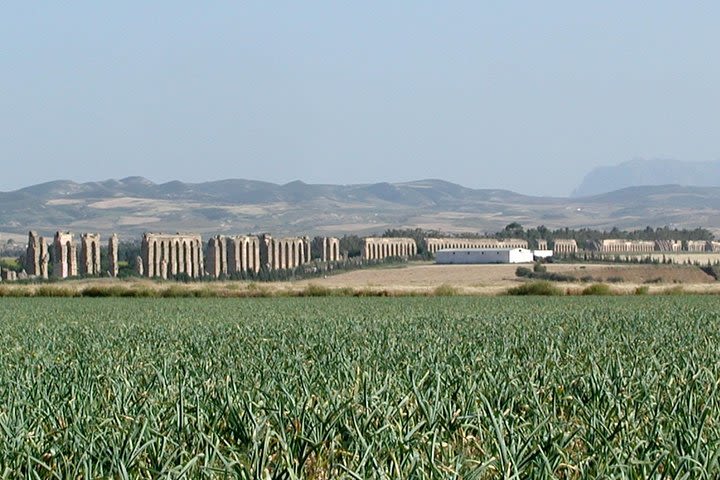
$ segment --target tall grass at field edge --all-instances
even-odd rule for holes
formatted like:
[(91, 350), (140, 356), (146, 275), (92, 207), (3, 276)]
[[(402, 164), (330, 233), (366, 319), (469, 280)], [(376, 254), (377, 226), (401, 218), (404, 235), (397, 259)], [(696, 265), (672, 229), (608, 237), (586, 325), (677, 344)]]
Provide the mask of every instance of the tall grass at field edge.
[(0, 297), (71, 297), (158, 298), (261, 298), (296, 297), (438, 297), (504, 295), (517, 296), (558, 296), (639, 295), (719, 295), (720, 291), (691, 292), (678, 285), (660, 290), (651, 290), (645, 285), (626, 291), (616, 290), (606, 284), (598, 283), (581, 288), (568, 287), (564, 289), (546, 281), (533, 281), (508, 289), (504, 292), (495, 294), (475, 293), (468, 293), (452, 285), (443, 284), (431, 289), (398, 290), (373, 287), (341, 287), (333, 288), (312, 283), (300, 289), (273, 289), (255, 284), (250, 284), (245, 288), (215, 288), (208, 286), (197, 288), (189, 288), (184, 285), (172, 285), (160, 288), (143, 285), (94, 285), (82, 287), (53, 284), (34, 287), (30, 285), (0, 285)]

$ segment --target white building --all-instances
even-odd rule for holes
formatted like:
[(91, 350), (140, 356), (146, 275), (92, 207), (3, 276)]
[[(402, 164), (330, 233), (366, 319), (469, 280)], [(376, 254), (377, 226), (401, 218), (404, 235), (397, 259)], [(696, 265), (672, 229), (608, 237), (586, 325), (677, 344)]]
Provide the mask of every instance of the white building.
[(532, 263), (534, 259), (533, 251), (528, 249), (520, 248), (488, 248), (474, 249), (471, 248), (467, 249), (444, 249), (436, 252), (436, 264), (494, 264), (517, 263)]

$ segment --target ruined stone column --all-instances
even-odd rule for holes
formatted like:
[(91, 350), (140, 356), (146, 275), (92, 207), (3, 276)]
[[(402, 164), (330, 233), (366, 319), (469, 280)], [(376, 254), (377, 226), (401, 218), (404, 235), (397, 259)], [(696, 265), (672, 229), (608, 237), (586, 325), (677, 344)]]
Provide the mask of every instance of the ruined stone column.
[(168, 263), (166, 259), (163, 259), (160, 264), (160, 275), (163, 280), (167, 280), (168, 276)]
[(190, 242), (185, 238), (182, 243), (183, 257), (183, 268), (188, 277), (191, 278), (193, 277), (192, 258), (191, 253), (191, 249), (189, 244)]
[(81, 235), (80, 244), (80, 273), (83, 275), (96, 275), (100, 274), (100, 239), (99, 234), (94, 234), (86, 233)]
[(277, 260), (277, 269), (281, 269), (284, 268), (283, 264), (284, 250), (283, 246), (284, 246), (282, 241), (278, 240), (276, 242), (276, 247), (275, 256)]
[(304, 248), (304, 263), (309, 263), (312, 259), (312, 254), (311, 241), (309, 237), (305, 236), (302, 240), (302, 244)]
[(74, 244), (74, 243), (69, 246), (68, 266), (69, 274), (72, 278), (73, 277), (78, 275), (77, 249), (77, 245)]
[(208, 245), (208, 274), (216, 278), (221, 276), (226, 273), (225, 252), (225, 247), (224, 237), (220, 236), (213, 237)]
[(200, 258), (203, 253), (199, 246), (197, 241), (193, 240), (190, 243), (192, 261), (193, 278), (201, 278), (203, 274), (200, 263)]
[(28, 241), (24, 264), (24, 268), (28, 275), (32, 276), (39, 275), (40, 269), (40, 258), (41, 254), (40, 249), (40, 238), (37, 232), (29, 231), (28, 236)]
[(340, 239), (339, 239), (335, 237), (331, 237), (330, 239), (331, 261), (337, 262), (340, 261)]
[(49, 262), (49, 258), (50, 258), (47, 245), (43, 239), (41, 243), (41, 251), (44, 252), (41, 259), (40, 264), (40, 277), (44, 279), (49, 279), (49, 267), (48, 269)]
[(174, 240), (169, 240), (168, 243), (169, 268), (168, 268), (170, 276), (175, 277), (178, 272), (178, 253), (177, 242)]
[(64, 278), (77, 275), (77, 254), (75, 245), (73, 243), (73, 237), (71, 233), (57, 231), (53, 241), (54, 261), (53, 276), (57, 278)]
[(154, 265), (153, 250), (150, 239), (147, 233), (142, 236), (141, 249), (143, 271), (141, 274), (136, 264), (136, 270), (141, 276), (145, 274), (151, 279), (154, 275), (154, 271), (153, 267)]
[(198, 253), (198, 259), (199, 263), (198, 267), (200, 275), (198, 276), (202, 276), (203, 272), (205, 271), (204, 266), (204, 254), (202, 248), (202, 243), (201, 239), (197, 239)]
[(272, 270), (276, 270), (280, 268), (279, 242), (277, 240), (273, 240), (271, 244), (272, 248)]
[(112, 234), (108, 241), (108, 249), (109, 269), (109, 273), (111, 277), (117, 277), (119, 272), (118, 257), (118, 251), (119, 247), (117, 234)]
[(144, 273), (143, 259), (139, 256), (136, 257), (135, 269), (136, 267), (136, 272), (140, 277), (144, 276), (145, 271)]
[(253, 266), (255, 273), (259, 272), (261, 268), (260, 252), (261, 248), (260, 247), (260, 243), (259, 239), (254, 239), (252, 242), (252, 256), (254, 265)]
[(226, 240), (227, 268), (227, 274), (231, 275), (239, 271), (240, 271), (239, 264), (239, 254), (238, 241), (237, 237), (228, 237)]
[(242, 272), (247, 272), (252, 268), (251, 265), (252, 260), (250, 251), (251, 243), (250, 239), (246, 237), (241, 240), (240, 247), (240, 268)]

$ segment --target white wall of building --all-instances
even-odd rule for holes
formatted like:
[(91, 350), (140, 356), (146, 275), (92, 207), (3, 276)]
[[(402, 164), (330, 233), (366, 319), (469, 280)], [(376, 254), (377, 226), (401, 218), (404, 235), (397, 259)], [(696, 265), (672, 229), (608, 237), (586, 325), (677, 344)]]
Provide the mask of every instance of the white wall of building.
[(495, 249), (447, 249), (441, 250), (436, 253), (436, 264), (486, 264), (509, 263), (532, 263), (534, 259), (532, 250), (518, 248), (514, 249), (508, 249), (499, 248)]

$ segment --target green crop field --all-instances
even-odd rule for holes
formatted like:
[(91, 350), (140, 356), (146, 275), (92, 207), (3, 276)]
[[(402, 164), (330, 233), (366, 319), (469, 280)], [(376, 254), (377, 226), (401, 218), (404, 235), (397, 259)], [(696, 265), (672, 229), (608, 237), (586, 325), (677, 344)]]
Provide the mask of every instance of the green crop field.
[(720, 303), (716, 297), (668, 296), (664, 297), (460, 298), (83, 299), (63, 298), (0, 298), (0, 478), (393, 478), (717, 478), (720, 473)]

